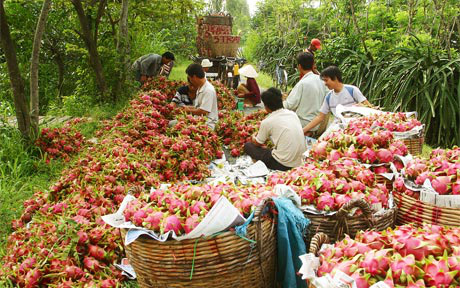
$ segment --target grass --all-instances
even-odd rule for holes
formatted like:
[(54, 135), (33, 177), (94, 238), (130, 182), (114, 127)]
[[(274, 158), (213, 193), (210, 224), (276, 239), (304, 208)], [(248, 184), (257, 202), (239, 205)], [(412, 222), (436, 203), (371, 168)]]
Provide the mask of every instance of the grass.
[(186, 59), (177, 59), (169, 77), (170, 80), (179, 81), (187, 81), (187, 77), (185, 71), (189, 64), (194, 63), (190, 60)]
[(422, 152), (421, 156), (425, 158), (429, 158), (430, 154), (433, 149), (431, 146), (424, 144), (422, 148)]
[(37, 149), (26, 146), (22, 144), (21, 136), (18, 130), (10, 127), (5, 126), (0, 128), (1, 141), (0, 142), (0, 257), (2, 256), (7, 237), (12, 232), (11, 227), (11, 220), (19, 218), (23, 210), (23, 202), (31, 197), (35, 191), (47, 189), (51, 180), (57, 178), (64, 165), (59, 161), (54, 161), (49, 165), (40, 159), (40, 155)]

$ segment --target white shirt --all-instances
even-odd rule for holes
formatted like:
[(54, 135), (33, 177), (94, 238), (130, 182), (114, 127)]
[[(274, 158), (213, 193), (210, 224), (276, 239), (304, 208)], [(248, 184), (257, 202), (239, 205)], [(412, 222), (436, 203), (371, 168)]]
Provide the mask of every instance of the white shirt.
[(208, 112), (208, 118), (207, 125), (212, 129), (214, 129), (216, 122), (217, 124), (218, 118), (217, 98), (216, 94), (215, 89), (212, 84), (207, 81), (198, 89), (196, 97), (194, 101), (194, 106), (207, 112)]
[(298, 118), (295, 113), (286, 109), (280, 109), (270, 113), (261, 123), (259, 130), (255, 140), (262, 145), (270, 138), (274, 145), (274, 149), (272, 151), (272, 156), (281, 164), (288, 167), (296, 167), (302, 164), (301, 159), (302, 155), (306, 150), (306, 145), (305, 138), (302, 127)]
[[(283, 103), (284, 108), (294, 111), (297, 115), (301, 123), (302, 127), (304, 127), (314, 119), (317, 115), (325, 96), (328, 91), (327, 87), (324, 84), (320, 77), (312, 72), (307, 72), (294, 87), (287, 98)], [(310, 130), (314, 131), (318, 129), (319, 125)]]
[[(337, 93), (332, 89), (326, 96), (320, 109), (320, 113), (321, 112), (325, 114), (332, 112), (336, 117), (336, 107), (340, 104), (344, 106), (351, 106), (355, 104), (360, 103), (367, 100), (362, 93), (356, 86), (350, 85), (344, 85), (343, 89)], [(349, 90), (353, 90), (353, 95), (351, 95)]]

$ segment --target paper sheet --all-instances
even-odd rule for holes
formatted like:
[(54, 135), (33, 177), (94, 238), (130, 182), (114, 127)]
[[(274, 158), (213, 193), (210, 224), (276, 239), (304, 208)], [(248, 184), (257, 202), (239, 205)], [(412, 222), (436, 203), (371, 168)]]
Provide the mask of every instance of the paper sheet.
[(120, 264), (115, 264), (113, 265), (122, 271), (122, 275), (126, 276), (128, 279), (133, 280), (137, 278), (137, 276), (135, 272), (133, 267), (129, 264), (129, 260), (127, 258), (123, 258)]
[(127, 195), (116, 213), (102, 216), (102, 219), (108, 224), (117, 228), (125, 228), (129, 230), (125, 238), (125, 245), (128, 245), (137, 239), (140, 235), (145, 235), (162, 242), (166, 241), (171, 234), (172, 239), (181, 240), (197, 238), (204, 236), (209, 236), (218, 232), (224, 231), (233, 226), (240, 225), (245, 222), (245, 218), (239, 213), (239, 211), (226, 197), (222, 196), (219, 199), (207, 214), (205, 218), (189, 233), (182, 236), (178, 236), (172, 231), (161, 235), (153, 231), (138, 227), (130, 222), (125, 222), (123, 212), (127, 204), (135, 198), (131, 195)]
[(341, 271), (337, 270), (333, 278), (328, 274), (325, 276), (313, 279), (312, 284), (317, 288), (357, 288), (357, 286), (354, 279), (349, 276)]
[(266, 176), (269, 172), (268, 168), (266, 166), (263, 162), (259, 160), (247, 168), (242, 171), (245, 176), (250, 177), (259, 177)]
[(384, 282), (382, 281), (380, 281), (376, 283), (369, 287), (372, 288), (392, 288)]
[(312, 253), (307, 253), (309, 254), (304, 254), (299, 256), (300, 259), (302, 263), (302, 265), (298, 272), (302, 275), (302, 279), (312, 279), (316, 277), (316, 271), (320, 265), (319, 258), (317, 257)]
[(451, 208), (460, 208), (460, 195), (441, 195), (433, 188), (429, 179), (426, 179), (422, 187), (425, 188), (420, 191), (420, 201), (431, 204), (438, 207)]

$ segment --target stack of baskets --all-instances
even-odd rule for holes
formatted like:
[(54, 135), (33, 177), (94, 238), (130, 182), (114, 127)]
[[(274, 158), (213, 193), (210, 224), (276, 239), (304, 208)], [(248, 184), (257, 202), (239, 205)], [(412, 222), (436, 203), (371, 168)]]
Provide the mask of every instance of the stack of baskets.
[[(311, 236), (321, 232), (327, 235), (331, 241), (336, 241), (341, 240), (344, 236), (346, 234), (353, 238), (359, 230), (365, 230), (370, 229), (378, 231), (383, 230), (394, 225), (394, 223), (396, 216), (396, 208), (387, 209), (374, 213), (368, 203), (363, 198), (350, 201), (342, 207), (336, 214), (330, 215), (317, 214), (304, 210), (304, 215), (311, 220), (309, 231)], [(349, 215), (353, 208), (359, 208), (362, 213), (358, 215), (356, 212), (353, 216)], [(307, 246), (310, 241), (307, 238)]]
[[(262, 212), (268, 203), (264, 203), (257, 208), (253, 221), (248, 227), (246, 239), (241, 238), (231, 231), (226, 232), (213, 236), (180, 241), (172, 240), (160, 242), (146, 236), (142, 236), (129, 245), (125, 245), (126, 253), (137, 275), (139, 286), (143, 287), (274, 287), (275, 279), (276, 251), (276, 232), (275, 221), (267, 216), (262, 216)], [(123, 239), (127, 231), (121, 230)], [(247, 239), (255, 239), (254, 244)]]

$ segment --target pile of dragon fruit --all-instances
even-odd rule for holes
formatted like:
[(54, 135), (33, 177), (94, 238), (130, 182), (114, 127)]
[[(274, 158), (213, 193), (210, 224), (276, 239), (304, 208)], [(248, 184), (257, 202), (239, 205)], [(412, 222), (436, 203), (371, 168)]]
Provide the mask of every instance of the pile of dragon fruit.
[[(170, 91), (162, 91), (165, 80), (161, 80), (152, 86), (155, 90), (142, 92), (121, 112), (112, 119), (101, 123), (101, 128), (96, 134), (97, 143), (88, 143), (85, 150), (80, 151), (62, 172), (61, 177), (52, 183), (49, 190), (36, 192), (30, 200), (24, 202), (24, 214), (12, 223), (12, 227), (15, 231), (9, 236), (0, 264), (0, 286), (15, 287), (115, 287), (123, 276), (112, 264), (121, 260), (123, 247), (119, 231), (108, 226), (102, 221), (101, 216), (114, 213), (130, 189), (134, 187), (156, 187), (162, 182), (175, 182), (189, 180), (201, 180), (209, 175), (208, 165), (210, 161), (222, 155), (220, 140), (216, 133), (208, 128), (204, 118), (177, 114), (167, 100), (174, 94)], [(176, 127), (168, 128), (169, 120), (175, 117), (179, 119)], [(139, 197), (140, 192), (133, 195)]]
[[(158, 90), (167, 96), (168, 99), (172, 99), (174, 96), (178, 88), (187, 84), (186, 82), (180, 81), (173, 81), (169, 80), (165, 77), (157, 77), (146, 81), (142, 87), (144, 91)], [(219, 110), (230, 110), (235, 109), (237, 103), (232, 91), (228, 89), (225, 85), (218, 81), (209, 81), (214, 87), (216, 91)]]
[(46, 128), (42, 129), (40, 135), (35, 142), (35, 145), (40, 148), (48, 164), (51, 158), (52, 159), (62, 158), (64, 161), (68, 162), (73, 154), (77, 153), (81, 150), (85, 143), (84, 137), (74, 126), (80, 123), (84, 120), (80, 118), (76, 118), (66, 122), (63, 127), (57, 128)]
[(363, 163), (370, 164), (377, 164), (393, 162), (396, 154), (402, 156), (407, 155), (408, 150), (404, 143), (399, 140), (395, 140), (393, 134), (387, 130), (372, 130), (368, 128), (358, 132), (347, 129), (343, 130), (335, 131), (327, 135), (325, 138), (314, 145), (311, 151), (311, 156), (316, 160), (323, 160), (328, 159), (334, 161), (343, 157), (347, 157), (357, 159)]
[(327, 273), (335, 273), (340, 270), (355, 279), (357, 287), (366, 288), (380, 281), (384, 281), (389, 287), (460, 287), (460, 228), (450, 228), (433, 225), (425, 225), (419, 228), (410, 225), (406, 225), (393, 229), (389, 228), (381, 232), (370, 231), (358, 233), (354, 239), (347, 237), (333, 246), (320, 253), (320, 266), (317, 272), (317, 276), (322, 276)]
[(381, 204), (385, 209), (388, 205), (389, 192), (385, 185), (377, 183), (373, 172), (354, 160), (349, 158), (342, 158), (334, 162), (328, 161), (324, 161), (321, 163), (310, 163), (303, 166), (295, 168), (290, 171), (271, 175), (267, 181), (267, 185), (285, 184), (291, 186), (301, 198), (303, 205), (314, 205), (318, 210), (331, 211), (337, 211), (345, 204), (353, 199), (365, 199), (368, 204)]
[(177, 236), (191, 232), (202, 220), (220, 197), (224, 196), (239, 210), (242, 215), (247, 216), (259, 205), (261, 201), (275, 195), (273, 191), (270, 187), (261, 184), (248, 186), (238, 186), (231, 184), (218, 184), (214, 185), (202, 184), (198, 185), (184, 184), (174, 184), (167, 188), (163, 189), (158, 188), (151, 191), (150, 194), (142, 194), (136, 199), (129, 202), (124, 212), (125, 220), (131, 222), (136, 226), (145, 228), (162, 234), (173, 230)]
[(429, 159), (421, 158), (418, 157), (414, 158), (408, 162), (404, 170), (404, 174), (408, 179), (413, 181), (419, 185), (423, 185), (426, 180), (429, 180), (434, 190), (441, 195), (460, 195), (460, 178), (459, 174), (460, 168), (460, 147), (455, 147), (451, 149), (434, 149), (431, 153)]
[(216, 129), (219, 136), (222, 140), (224, 145), (228, 147), (233, 157), (239, 157), (243, 152), (244, 143), (251, 141), (251, 137), (257, 132), (261, 121), (265, 118), (267, 114), (264, 110), (261, 110), (245, 116), (242, 112), (236, 111), (223, 111), (219, 112), (219, 118), (220, 120), (217, 125)]
[(378, 128), (380, 127), (392, 132), (404, 132), (409, 131), (418, 126), (420, 126), (423, 124), (414, 116), (407, 116), (407, 114), (402, 112), (393, 113), (391, 112), (383, 112), (381, 113), (376, 113), (368, 116), (355, 118), (350, 121), (347, 128), (351, 131), (358, 132), (358, 133), (362, 130), (368, 128)]

